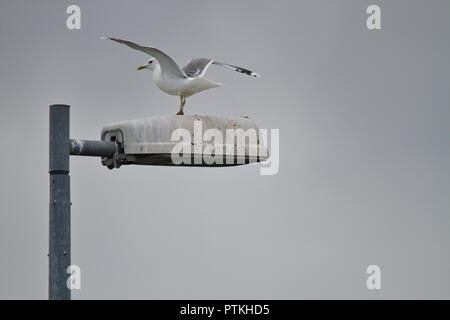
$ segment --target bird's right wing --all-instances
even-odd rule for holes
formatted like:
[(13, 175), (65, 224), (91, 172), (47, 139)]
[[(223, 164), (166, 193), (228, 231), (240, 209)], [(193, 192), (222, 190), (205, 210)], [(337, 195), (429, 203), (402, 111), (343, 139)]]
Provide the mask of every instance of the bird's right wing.
[(199, 77), (203, 76), (206, 71), (206, 70), (214, 61), (215, 60), (204, 58), (198, 58), (196, 59), (191, 59), (186, 66), (184, 66), (182, 70), (184, 71), (187, 76), (192, 77)]
[(250, 70), (240, 67), (232, 65), (219, 62), (211, 59), (203, 58), (196, 58), (198, 59), (193, 59), (189, 61), (187, 65), (182, 69), (187, 76), (192, 77), (200, 77), (204, 75), (208, 67), (212, 64), (217, 65), (231, 69), (241, 73), (249, 75), (255, 77), (259, 77), (260, 75)]
[(143, 46), (127, 40), (118, 39), (116, 38), (105, 37), (101, 39), (107, 39), (126, 45), (131, 48), (144, 52), (153, 57), (157, 60), (161, 67), (163, 74), (170, 75), (174, 77), (186, 77), (185, 73), (182, 71), (173, 59), (159, 49), (148, 46)]

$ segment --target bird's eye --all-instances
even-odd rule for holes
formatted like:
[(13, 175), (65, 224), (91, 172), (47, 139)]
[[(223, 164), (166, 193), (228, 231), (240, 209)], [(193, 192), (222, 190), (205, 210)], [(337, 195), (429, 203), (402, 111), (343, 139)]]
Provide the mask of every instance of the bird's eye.
[(147, 62), (149, 63), (147, 64), (150, 64), (154, 61), (151, 60)]

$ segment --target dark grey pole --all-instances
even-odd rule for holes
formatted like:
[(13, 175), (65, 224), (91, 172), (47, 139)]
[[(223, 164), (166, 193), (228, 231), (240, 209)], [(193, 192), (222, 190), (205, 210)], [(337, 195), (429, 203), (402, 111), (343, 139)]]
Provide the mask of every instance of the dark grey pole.
[(49, 219), (49, 299), (54, 300), (71, 300), (71, 292), (66, 283), (69, 275), (66, 272), (71, 263), (71, 232), (70, 225), (71, 221), (70, 198), (69, 154), (70, 150), (70, 113), (69, 115), (70, 106), (66, 105), (50, 105), (49, 160), (50, 188)]
[(107, 157), (112, 156), (118, 151), (118, 147), (116, 142), (106, 141), (84, 140), (72, 139), (70, 141), (70, 155), (86, 156), (103, 157)]

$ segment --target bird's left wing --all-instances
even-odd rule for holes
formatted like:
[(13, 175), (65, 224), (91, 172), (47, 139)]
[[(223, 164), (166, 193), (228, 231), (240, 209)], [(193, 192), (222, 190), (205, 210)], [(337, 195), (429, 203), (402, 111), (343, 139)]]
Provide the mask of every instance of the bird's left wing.
[(108, 39), (128, 46), (133, 49), (141, 51), (157, 59), (161, 67), (163, 73), (176, 77), (186, 77), (185, 73), (182, 71), (173, 59), (159, 49), (148, 46), (143, 46), (127, 40), (118, 39), (118, 38), (103, 37), (102, 39)]

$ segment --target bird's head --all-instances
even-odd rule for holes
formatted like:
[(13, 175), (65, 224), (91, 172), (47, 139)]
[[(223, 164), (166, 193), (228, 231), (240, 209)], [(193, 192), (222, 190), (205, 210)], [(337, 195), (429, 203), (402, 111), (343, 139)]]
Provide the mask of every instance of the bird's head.
[(148, 69), (152, 70), (153, 72), (156, 63), (157, 63), (156, 59), (154, 58), (152, 58), (145, 63), (147, 64), (138, 67), (137, 70)]

